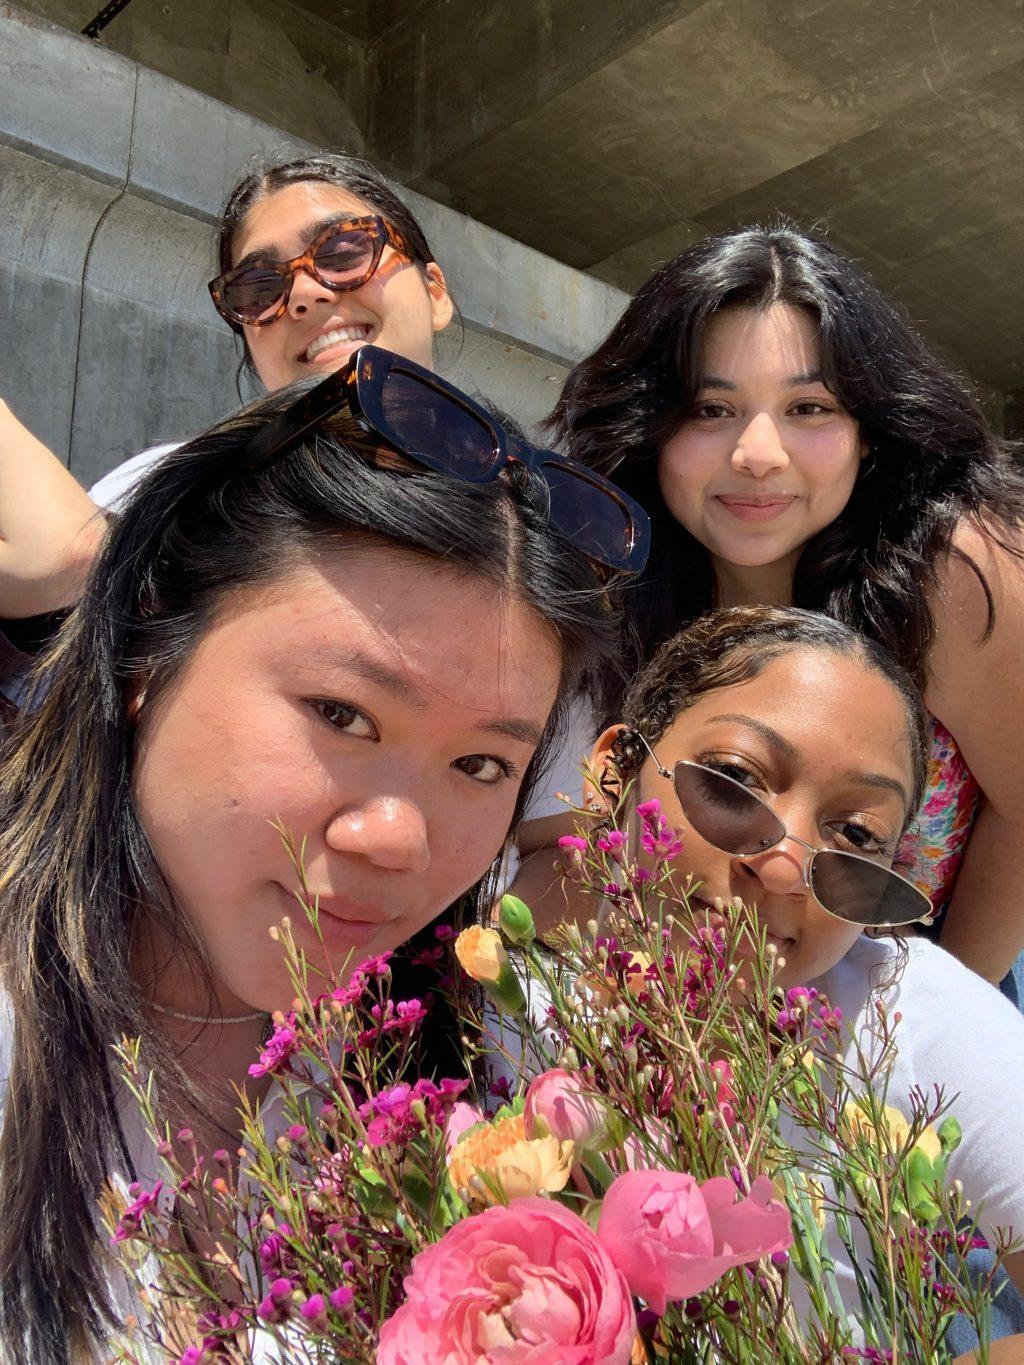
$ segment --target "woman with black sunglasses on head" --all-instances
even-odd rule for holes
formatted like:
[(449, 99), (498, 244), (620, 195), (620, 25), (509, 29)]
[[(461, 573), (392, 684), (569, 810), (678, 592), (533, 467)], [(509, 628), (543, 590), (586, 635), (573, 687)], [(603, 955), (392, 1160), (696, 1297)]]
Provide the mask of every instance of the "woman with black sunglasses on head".
[[(680, 888), (696, 883), (690, 904), (697, 917), (713, 922), (721, 904), (737, 898), (756, 911), (779, 962), (780, 985), (815, 987), (842, 1011), (842, 1045), (847, 1064), (856, 1068), (856, 1047), (874, 1061), (881, 1055), (877, 1005), (896, 1015), (894, 1065), (885, 1100), (909, 1119), (911, 1090), (942, 1086), (963, 1131), (963, 1142), (950, 1161), (950, 1179), (961, 1179), (985, 1226), (1024, 1231), (1024, 1019), (998, 991), (926, 937), (900, 937), (902, 927), (931, 912), (928, 898), (893, 867), (897, 849), (925, 791), (928, 767), (928, 717), (916, 688), (887, 650), (824, 615), (788, 608), (755, 606), (714, 611), (664, 643), (628, 690), (618, 721), (600, 736), (591, 761), (600, 784), (589, 792), (596, 809), (615, 804), (627, 783), (629, 810), (656, 797), (667, 825), (681, 831), (681, 850), (670, 865)], [(852, 1308), (859, 1301), (849, 1258), (834, 1231), (829, 1238), (841, 1291)], [(994, 1312), (996, 1333), (1024, 1329), (1020, 1300), (999, 1299)], [(1017, 1287), (1024, 1287), (1024, 1251), (1005, 1263)]]
[[(745, 228), (700, 242), (657, 271), (642, 287), (604, 343), (570, 374), (551, 424), (569, 454), (615, 477), (652, 515), (652, 553), (647, 569), (623, 600), (642, 664), (668, 636), (713, 607), (760, 602), (819, 609), (888, 647), (923, 689), (931, 717), (932, 761), (924, 807), (905, 843), (913, 877), (933, 900), (944, 946), (993, 982), (1006, 976), (1024, 945), (1024, 901), (1019, 884), (1018, 851), (1024, 841), (1024, 481), (1007, 445), (993, 434), (964, 382), (926, 348), (901, 311), (854, 262), (817, 237), (785, 225)], [(523, 849), (533, 855), (519, 879), (526, 900), (552, 894), (552, 847), (567, 823), (551, 790), (540, 792), (523, 833)], [(578, 764), (599, 724), (584, 718), (575, 751), (560, 758), (551, 787), (579, 792)]]
[[(434, 336), (451, 322), (453, 305), (441, 270), (417, 220), (378, 170), (359, 158), (324, 152), (256, 166), (233, 190), (222, 213), (217, 236), (218, 277), (209, 284), (215, 307), (241, 340), (243, 367), (270, 392), (304, 377), (324, 376), (341, 367), (361, 344), (374, 342), (432, 368)], [(114, 510), (156, 460), (176, 447), (164, 444), (138, 454), (98, 481), (87, 495), (64, 466), (20, 425), (12, 413), (0, 402), (0, 623), (0, 690), (18, 696), (18, 679), (76, 597), (103, 537), (104, 523), (96, 509)]]
[(111, 1045), (123, 1036), (141, 1037), (165, 1117), (192, 1130), (204, 1150), (238, 1149), (237, 1085), (273, 1113), (274, 1093), (247, 1074), (270, 1011), (288, 1006), (292, 991), (270, 928), (290, 913), (313, 969), (325, 963), (293, 900), (298, 880), (273, 820), (305, 848), (304, 868), (334, 963), (398, 947), (459, 899), (479, 900), (491, 866), (510, 838), (537, 767), (584, 672), (607, 663), (617, 650), (618, 625), (602, 586), (605, 571), (623, 567), (643, 529), (616, 490), (565, 460), (511, 448), (486, 413), (424, 369), (380, 348), (366, 347), (347, 368), (309, 391), (272, 394), (159, 462), (123, 508), (78, 605), (43, 663), (44, 695), (19, 718), (0, 773), (0, 971), (4, 1007), (0, 1043), (5, 1116), (0, 1144), (0, 1332), (5, 1360), (24, 1365), (97, 1358), (107, 1326), (134, 1309), (118, 1279), (107, 1280), (95, 1209), (102, 1184), (149, 1178), (154, 1157), (112, 1068)]

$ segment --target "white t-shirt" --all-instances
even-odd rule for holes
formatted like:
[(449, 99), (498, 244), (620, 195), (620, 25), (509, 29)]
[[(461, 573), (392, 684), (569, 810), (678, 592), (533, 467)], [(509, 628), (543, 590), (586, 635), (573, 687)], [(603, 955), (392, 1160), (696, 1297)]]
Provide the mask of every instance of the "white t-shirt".
[(179, 448), (181, 443), (165, 443), (137, 453), (100, 478), (89, 490), (89, 495), (96, 504), (106, 510), (117, 512), (138, 483), (156, 462), (165, 455)]

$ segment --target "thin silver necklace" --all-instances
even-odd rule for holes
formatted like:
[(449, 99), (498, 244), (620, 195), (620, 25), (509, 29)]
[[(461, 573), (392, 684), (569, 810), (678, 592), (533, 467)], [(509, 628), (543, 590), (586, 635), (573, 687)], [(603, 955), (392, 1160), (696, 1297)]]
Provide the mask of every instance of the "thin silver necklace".
[(150, 1006), (159, 1012), (182, 1021), (198, 1024), (209, 1024), (230, 1025), (256, 1021), (267, 1017), (267, 1011), (258, 1011), (238, 1016), (215, 1017), (207, 1016), (196, 1016), (181, 1012), (153, 1001), (149, 1001)]

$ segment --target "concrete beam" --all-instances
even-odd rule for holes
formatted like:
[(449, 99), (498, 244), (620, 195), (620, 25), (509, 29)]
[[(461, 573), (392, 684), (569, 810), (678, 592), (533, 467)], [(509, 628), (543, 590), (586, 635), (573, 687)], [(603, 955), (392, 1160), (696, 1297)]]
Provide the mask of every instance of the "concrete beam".
[(368, 132), (375, 154), (393, 166), (403, 180), (415, 185), (435, 168), (557, 96), (670, 23), (702, 5), (705, 0), (617, 0), (610, 4), (596, 4), (591, 0), (524, 0), (514, 5), (476, 0), (431, 0), (388, 31), (375, 47)]
[[(235, 405), (235, 342), (210, 306), (204, 283), (214, 271), (210, 222), (251, 156), (307, 146), (282, 131), (4, 4), (0, 11), (0, 252), (0, 326), (19, 343), (0, 349), (0, 391), (30, 426), (67, 457), (82, 479), (91, 479), (136, 449), (195, 430)], [(625, 294), (408, 191), (446, 272), (466, 323), (465, 337), (446, 339), (440, 356), (463, 385), (489, 394), (529, 424), (548, 412), (567, 367), (601, 340), (625, 303)]]

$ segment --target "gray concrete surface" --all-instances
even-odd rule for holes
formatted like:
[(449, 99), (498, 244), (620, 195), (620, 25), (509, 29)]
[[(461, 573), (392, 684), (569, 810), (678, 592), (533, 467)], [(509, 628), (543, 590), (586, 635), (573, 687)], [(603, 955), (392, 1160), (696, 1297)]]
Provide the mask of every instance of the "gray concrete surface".
[[(0, 5), (0, 323), (0, 390), (14, 409), (87, 482), (144, 446), (193, 432), (236, 404), (236, 341), (212, 309), (205, 285), (213, 270), (212, 224), (226, 194), (251, 155), (308, 145), (267, 123), (10, 5)], [(548, 412), (567, 368), (603, 336), (626, 301), (621, 291), (410, 191), (408, 196), (438, 254), (466, 323), (443, 336), (439, 357), (442, 371), (532, 426)]]

